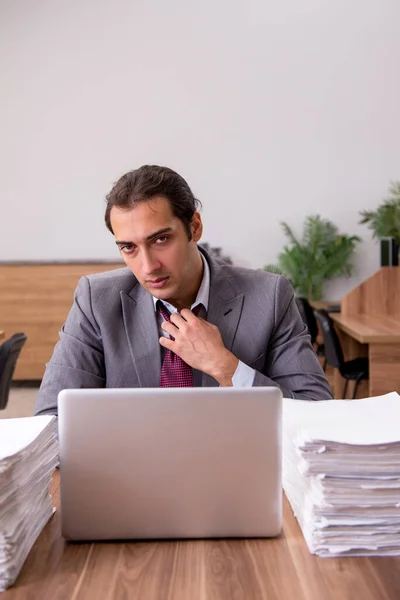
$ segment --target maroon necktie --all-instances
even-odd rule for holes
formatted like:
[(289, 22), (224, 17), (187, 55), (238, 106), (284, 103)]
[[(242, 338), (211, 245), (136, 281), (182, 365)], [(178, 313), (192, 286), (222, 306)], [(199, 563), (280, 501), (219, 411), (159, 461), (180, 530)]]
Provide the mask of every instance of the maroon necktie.
[[(181, 358), (171, 350), (167, 349), (165, 353), (160, 375), (160, 387), (194, 387), (194, 380), (192, 368)], [(170, 321), (170, 313), (162, 302), (158, 301), (157, 305), (160, 312), (165, 321)], [(199, 304), (192, 310), (193, 314), (197, 315), (203, 305)], [(173, 341), (175, 339), (171, 336), (170, 336)]]

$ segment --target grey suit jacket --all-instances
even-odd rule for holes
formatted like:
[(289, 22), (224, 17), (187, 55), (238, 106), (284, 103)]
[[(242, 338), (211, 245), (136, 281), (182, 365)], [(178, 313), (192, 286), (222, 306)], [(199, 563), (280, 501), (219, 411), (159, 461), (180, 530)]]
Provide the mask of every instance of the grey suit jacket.
[[(82, 277), (77, 287), (72, 308), (60, 333), (60, 339), (47, 366), (35, 406), (35, 414), (57, 414), (57, 398), (59, 391), (66, 388), (123, 387), (158, 387), (161, 367), (161, 349), (152, 296), (141, 286), (127, 267), (116, 270)], [(210, 268), (210, 294), (207, 320), (219, 327), (225, 346), (239, 359), (256, 370), (254, 386), (280, 386), (285, 397), (315, 400), (332, 398), (329, 386), (311, 344), (309, 336), (297, 308), (292, 287), (286, 278), (266, 272), (240, 268), (220, 263), (206, 255)], [(195, 380), (201, 381), (201, 386), (218, 386), (218, 382), (209, 375), (196, 373)]]

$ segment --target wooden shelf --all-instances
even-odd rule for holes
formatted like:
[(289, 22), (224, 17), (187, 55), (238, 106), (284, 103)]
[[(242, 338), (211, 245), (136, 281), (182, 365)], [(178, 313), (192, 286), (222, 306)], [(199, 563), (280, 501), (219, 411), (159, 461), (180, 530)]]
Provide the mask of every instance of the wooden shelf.
[(19, 331), (27, 334), (27, 341), (21, 352), (14, 376), (14, 380), (41, 380), (45, 367), (52, 354), (54, 346), (58, 340), (58, 333), (67, 316), (73, 301), (73, 294), (79, 279), (85, 275), (124, 267), (124, 263), (87, 263), (33, 264), (0, 264), (0, 328), (5, 331), (6, 338)]

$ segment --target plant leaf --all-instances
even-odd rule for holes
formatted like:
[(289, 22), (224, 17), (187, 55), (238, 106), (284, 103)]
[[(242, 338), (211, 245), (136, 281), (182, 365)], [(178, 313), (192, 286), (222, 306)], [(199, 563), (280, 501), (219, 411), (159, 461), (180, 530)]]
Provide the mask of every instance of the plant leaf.
[(349, 236), (345, 234), (339, 234), (337, 228), (331, 221), (324, 219), (318, 215), (310, 215), (305, 217), (301, 240), (297, 239), (287, 223), (281, 224), (289, 243), (278, 256), (278, 268), (291, 282), (297, 294), (310, 299), (321, 299), (324, 282), (338, 276), (349, 276), (352, 272), (352, 266), (351, 262), (356, 246), (360, 241), (359, 236)]

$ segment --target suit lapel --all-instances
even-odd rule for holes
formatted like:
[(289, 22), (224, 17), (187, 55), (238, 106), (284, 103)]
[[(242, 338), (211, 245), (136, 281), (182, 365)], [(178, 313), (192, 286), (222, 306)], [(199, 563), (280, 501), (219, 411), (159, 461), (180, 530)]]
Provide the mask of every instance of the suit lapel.
[(158, 387), (159, 383), (161, 366), (161, 348), (159, 342), (159, 337), (157, 323), (152, 296), (144, 290), (137, 282), (130, 293), (121, 292), (121, 296), (123, 319), (128, 342), (129, 348), (140, 387)]
[[(210, 285), (209, 304), (207, 317), (207, 321), (217, 326), (221, 334), (225, 347), (231, 351), (232, 349), (242, 310), (244, 299), (244, 293), (236, 294), (229, 282), (223, 274), (220, 266), (207, 255), (206, 257), (210, 266)], [(219, 385), (214, 378), (202, 373), (202, 386), (207, 387)]]

